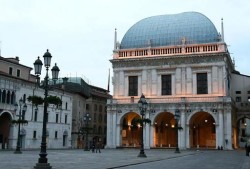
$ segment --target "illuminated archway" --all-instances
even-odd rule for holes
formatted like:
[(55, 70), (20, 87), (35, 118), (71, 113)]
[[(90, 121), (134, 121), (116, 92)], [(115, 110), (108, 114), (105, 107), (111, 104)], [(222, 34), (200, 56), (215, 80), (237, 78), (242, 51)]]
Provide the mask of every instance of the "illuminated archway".
[(136, 147), (140, 146), (140, 142), (141, 138), (140, 139), (140, 134), (141, 126), (136, 123), (136, 119), (142, 118), (136, 113), (134, 112), (130, 112), (126, 114), (121, 118), (121, 127), (122, 131), (121, 135), (122, 139), (122, 147)]
[(208, 148), (216, 148), (216, 132), (215, 121), (212, 115), (206, 112), (197, 112), (191, 117), (189, 125), (190, 131), (190, 147), (197, 148), (201, 147)]
[(154, 124), (154, 143), (155, 147), (168, 147), (168, 148), (177, 146), (176, 145), (176, 136), (175, 123), (174, 115), (172, 113), (166, 112), (161, 112), (163, 113), (159, 113), (156, 117), (153, 126)]

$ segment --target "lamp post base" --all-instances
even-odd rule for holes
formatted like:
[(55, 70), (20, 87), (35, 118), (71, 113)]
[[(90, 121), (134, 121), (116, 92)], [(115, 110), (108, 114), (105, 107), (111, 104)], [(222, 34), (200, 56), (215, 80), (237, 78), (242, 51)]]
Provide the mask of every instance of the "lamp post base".
[(17, 150), (13, 153), (16, 154), (21, 154), (23, 153), (19, 150)]
[(175, 151), (175, 153), (180, 153), (180, 152), (179, 148), (176, 148)]
[(49, 163), (36, 163), (36, 166), (34, 166), (34, 169), (52, 169), (52, 165), (51, 167)]
[(145, 153), (144, 152), (140, 152), (137, 157), (142, 157), (146, 158), (147, 157)]

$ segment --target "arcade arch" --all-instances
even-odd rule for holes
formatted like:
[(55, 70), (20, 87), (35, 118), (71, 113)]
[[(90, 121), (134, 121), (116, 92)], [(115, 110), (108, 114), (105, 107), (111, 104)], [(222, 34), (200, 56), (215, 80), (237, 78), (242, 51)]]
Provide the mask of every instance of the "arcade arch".
[(130, 113), (126, 113), (121, 119), (121, 123), (122, 135), (121, 133), (122, 141), (122, 147), (139, 147), (140, 145), (141, 140), (140, 136), (141, 126), (136, 123), (136, 119), (142, 118), (136, 113), (134, 112), (128, 112)]
[(155, 147), (168, 147), (168, 148), (177, 146), (176, 145), (176, 138), (175, 121), (174, 116), (172, 113), (168, 112), (161, 112), (163, 113), (159, 113), (156, 117), (153, 124), (154, 126), (154, 143)]
[(190, 133), (189, 135), (190, 143), (190, 147), (193, 148), (197, 148), (201, 147), (208, 148), (216, 148), (216, 130), (215, 121), (212, 115), (207, 112), (196, 112), (191, 118), (189, 124)]
[(10, 128), (12, 119), (12, 115), (8, 112), (4, 112), (0, 114), (0, 145), (1, 145), (0, 149), (4, 149), (8, 147), (8, 143), (10, 131)]

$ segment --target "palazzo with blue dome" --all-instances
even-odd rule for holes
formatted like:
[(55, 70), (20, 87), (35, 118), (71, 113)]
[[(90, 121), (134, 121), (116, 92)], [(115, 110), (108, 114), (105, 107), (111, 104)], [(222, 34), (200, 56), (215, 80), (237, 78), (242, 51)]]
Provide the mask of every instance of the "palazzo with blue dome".
[[(113, 98), (108, 101), (107, 108), (107, 148), (130, 147), (140, 147), (141, 141), (140, 133), (143, 129), (144, 146), (146, 149), (153, 148), (174, 148), (178, 145), (180, 149), (195, 148), (200, 148), (217, 149), (218, 147), (229, 150), (240, 147), (244, 144), (243, 137), (239, 131), (241, 127), (240, 121), (249, 117), (249, 111), (240, 111), (237, 101), (237, 96), (234, 92), (239, 90), (249, 94), (246, 86), (249, 81), (249, 77), (241, 74), (235, 70), (234, 62), (231, 57), (224, 39), (223, 19), (221, 22), (221, 32), (219, 33), (214, 25), (209, 18), (202, 14), (197, 12), (184, 12), (184, 13), (154, 16), (143, 19), (139, 21), (129, 28), (119, 44), (117, 38), (117, 29), (115, 32), (115, 37), (112, 63), (113, 69)], [(150, 119), (151, 124), (145, 124), (143, 128), (137, 123), (141, 116), (138, 106), (138, 101), (143, 93), (148, 104), (144, 119)], [(236, 82), (244, 80), (244, 84), (239, 88)], [(242, 97), (241, 102), (247, 102), (248, 97)], [(177, 112), (179, 116), (177, 126), (176, 123)], [(178, 125), (178, 133), (176, 129)]]

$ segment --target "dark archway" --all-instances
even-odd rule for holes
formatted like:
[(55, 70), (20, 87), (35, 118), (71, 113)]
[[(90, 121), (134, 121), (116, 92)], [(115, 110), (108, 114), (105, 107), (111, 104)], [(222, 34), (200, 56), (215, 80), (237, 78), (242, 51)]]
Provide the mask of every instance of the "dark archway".
[(2, 146), (1, 148), (4, 149), (8, 148), (8, 144), (9, 136), (10, 128), (12, 119), (11, 115), (7, 112), (3, 112), (0, 116), (0, 142)]
[(212, 148), (216, 148), (216, 134), (215, 121), (213, 117), (209, 113), (205, 112), (198, 112), (194, 114), (190, 120), (189, 124), (190, 130), (190, 147), (192, 148), (197, 147)]
[(237, 142), (236, 143), (236, 148), (244, 148), (247, 142), (249, 145), (250, 141), (250, 130), (249, 126), (250, 122), (250, 116), (243, 115), (245, 116), (241, 116), (237, 121), (237, 129), (238, 129), (236, 134), (236, 138), (238, 138)]
[(175, 147), (176, 145), (176, 136), (175, 123), (174, 115), (168, 112), (162, 112), (156, 116), (154, 123), (154, 143), (155, 147), (168, 147), (166, 148)]

